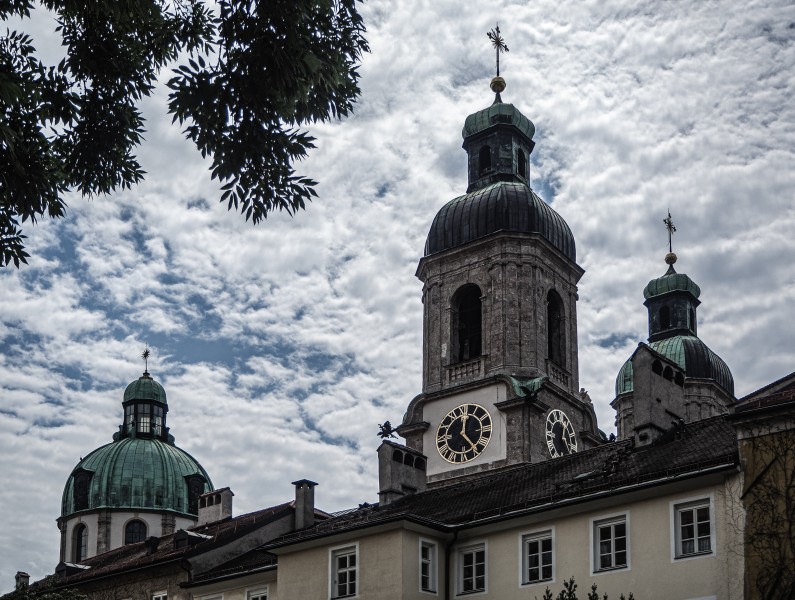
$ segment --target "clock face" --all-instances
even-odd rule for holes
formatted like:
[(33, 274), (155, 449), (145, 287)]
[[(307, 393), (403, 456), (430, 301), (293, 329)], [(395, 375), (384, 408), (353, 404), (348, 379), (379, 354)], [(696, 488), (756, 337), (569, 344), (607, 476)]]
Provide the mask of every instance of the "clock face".
[(567, 415), (561, 410), (555, 409), (549, 412), (546, 423), (546, 438), (549, 451), (552, 457), (556, 457), (566, 455), (577, 451), (577, 443), (575, 431)]
[(463, 404), (453, 409), (443, 418), (438, 427), (436, 436), (437, 450), (445, 461), (455, 464), (469, 462), (481, 454), (488, 444), (492, 433), (492, 421), (489, 412), (481, 406), (476, 404)]

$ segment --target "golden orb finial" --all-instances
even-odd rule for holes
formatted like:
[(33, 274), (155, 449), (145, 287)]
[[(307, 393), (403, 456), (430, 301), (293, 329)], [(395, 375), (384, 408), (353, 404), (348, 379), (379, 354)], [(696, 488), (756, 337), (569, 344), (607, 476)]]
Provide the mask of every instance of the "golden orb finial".
[(677, 256), (674, 252), (670, 252), (666, 254), (665, 259), (666, 264), (670, 265), (672, 266), (677, 260)]
[(491, 90), (495, 93), (500, 94), (506, 88), (506, 84), (505, 79), (499, 76), (491, 78), (490, 86)]

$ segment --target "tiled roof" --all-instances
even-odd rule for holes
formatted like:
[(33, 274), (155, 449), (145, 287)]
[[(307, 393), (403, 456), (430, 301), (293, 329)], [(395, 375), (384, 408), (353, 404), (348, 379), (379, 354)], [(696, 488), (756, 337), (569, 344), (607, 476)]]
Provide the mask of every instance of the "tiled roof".
[[(211, 580), (222, 579), (242, 573), (249, 573), (253, 571), (277, 566), (277, 556), (260, 548), (256, 548), (214, 568), (197, 575), (193, 579), (191, 583), (200, 584), (204, 584)], [(189, 583), (183, 587), (190, 587)]]
[(525, 464), (402, 498), (384, 507), (374, 505), (352, 510), (305, 530), (283, 536), (267, 546), (273, 548), (394, 520), (408, 519), (445, 529), (468, 526), (585, 500), (594, 494), (608, 494), (656, 484), (661, 480), (690, 477), (709, 469), (736, 465), (738, 460), (735, 430), (724, 415), (687, 425), (679, 431), (673, 430), (651, 445), (634, 449), (632, 441), (613, 442), (579, 453), (534, 464)]
[(91, 567), (83, 572), (66, 577), (58, 582), (58, 586), (66, 586), (98, 577), (106, 576), (132, 569), (190, 557), (225, 545), (293, 511), (292, 502), (279, 505), (190, 529), (191, 531), (211, 538), (180, 548), (175, 548), (174, 539), (176, 533), (161, 537), (156, 551), (149, 555), (147, 542), (143, 542), (127, 545), (93, 557), (79, 563)]

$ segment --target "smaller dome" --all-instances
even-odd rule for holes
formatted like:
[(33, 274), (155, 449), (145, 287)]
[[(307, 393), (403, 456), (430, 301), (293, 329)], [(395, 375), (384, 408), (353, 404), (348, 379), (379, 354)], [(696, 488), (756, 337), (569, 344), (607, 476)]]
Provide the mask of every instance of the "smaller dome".
[(165, 391), (161, 384), (154, 380), (146, 370), (139, 379), (130, 383), (125, 390), (123, 400), (125, 402), (132, 400), (151, 400), (166, 404), (167, 402)]
[[(734, 396), (734, 386), (733, 377), (729, 368), (723, 360), (710, 349), (706, 345), (700, 338), (693, 336), (679, 335), (648, 343), (650, 348), (674, 362), (685, 371), (686, 377), (713, 380), (730, 394)], [(616, 381), (616, 395), (632, 391), (634, 387), (632, 363), (630, 359), (625, 362), (618, 374)]]
[(670, 265), (668, 271), (661, 277), (651, 280), (644, 289), (643, 293), (646, 300), (675, 291), (681, 291), (688, 292), (697, 299), (700, 294), (700, 287), (685, 274), (680, 274), (675, 271), (672, 264)]
[(532, 139), (535, 131), (535, 127), (533, 123), (511, 104), (500, 102), (499, 98), (489, 107), (469, 115), (466, 120), (462, 132), (462, 137), (466, 138), (485, 130), (498, 124), (511, 124), (518, 128), (523, 134)]

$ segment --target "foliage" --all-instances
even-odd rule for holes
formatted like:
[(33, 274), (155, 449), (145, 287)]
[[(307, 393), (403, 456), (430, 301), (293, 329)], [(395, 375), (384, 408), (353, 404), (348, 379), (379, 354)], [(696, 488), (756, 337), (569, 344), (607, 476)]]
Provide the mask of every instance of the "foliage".
[[(563, 589), (559, 592), (557, 596), (554, 596), (551, 590), (547, 587), (541, 600), (579, 600), (576, 593), (577, 585), (573, 577), (568, 580), (564, 580), (563, 585)], [(597, 584), (593, 582), (590, 593), (588, 593), (587, 600), (600, 600), (600, 597), (597, 588)], [(627, 598), (622, 593), (619, 600), (634, 600), (634, 596), (631, 592)], [(601, 600), (608, 600), (608, 596), (606, 592), (602, 597)]]
[[(292, 164), (314, 147), (312, 138), (299, 126), (349, 114), (359, 93), (357, 63), (368, 48), (355, 0), (221, 0), (213, 4), (202, 0), (42, 0), (42, 6), (55, 13), (66, 56), (57, 66), (46, 66), (38, 59), (30, 35), (12, 30), (0, 37), (0, 266), (28, 262), (20, 224), (47, 215), (53, 218), (64, 216), (66, 192), (77, 191), (88, 198), (137, 185), (145, 174), (134, 154), (145, 130), (139, 106), (142, 99), (152, 94), (161, 70), (184, 55), (188, 63), (178, 67), (169, 81), (169, 110), (204, 157), (211, 157), (211, 174), (222, 184), (222, 199), (256, 224), (277, 208), (293, 214), (315, 196), (315, 181), (296, 175)], [(30, 17), (34, 0), (0, 0), (0, 17)]]

